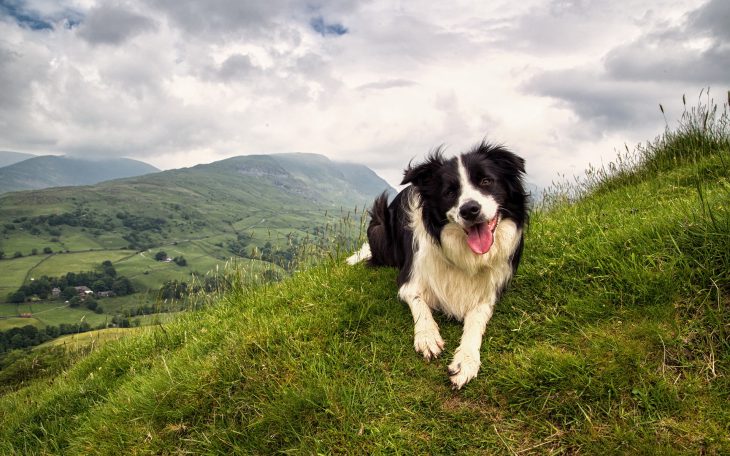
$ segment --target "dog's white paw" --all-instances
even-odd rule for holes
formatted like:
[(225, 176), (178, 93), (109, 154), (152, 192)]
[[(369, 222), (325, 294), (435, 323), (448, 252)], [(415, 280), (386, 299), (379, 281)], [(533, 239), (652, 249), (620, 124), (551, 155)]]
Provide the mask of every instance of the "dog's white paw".
[(458, 349), (457, 350), (452, 361), (448, 367), (448, 373), (452, 384), (452, 388), (457, 390), (462, 388), (467, 383), (477, 376), (480, 366), (480, 355), (478, 351), (474, 352)]
[(424, 359), (429, 361), (438, 357), (442, 351), (445, 344), (441, 337), (437, 327), (416, 331), (414, 338), (414, 344), (415, 350), (423, 355)]

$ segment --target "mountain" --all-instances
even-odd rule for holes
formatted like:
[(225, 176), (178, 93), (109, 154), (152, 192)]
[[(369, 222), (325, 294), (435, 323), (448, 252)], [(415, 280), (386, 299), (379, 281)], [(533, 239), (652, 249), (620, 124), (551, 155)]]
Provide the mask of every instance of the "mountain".
[(48, 156), (37, 156), (0, 168), (0, 193), (65, 186), (89, 185), (108, 180), (141, 175), (160, 171), (156, 168), (143, 162), (126, 158), (93, 160), (72, 157), (46, 155)]
[[(287, 266), (285, 259), (255, 253), (275, 248), (294, 251), (298, 242), (315, 237), (322, 239), (343, 219), (347, 220), (349, 233), (355, 237), (360, 233), (359, 216), (380, 192), (391, 189), (386, 182), (365, 166), (331, 161), (322, 155), (294, 154), (241, 156), (207, 164), (108, 181), (82, 187), (62, 187), (0, 194), (0, 250), (7, 256), (0, 268), (14, 266), (19, 274), (0, 276), (0, 299), (18, 288), (28, 274), (59, 276), (66, 272), (84, 270), (75, 264), (93, 264), (109, 258), (121, 273), (131, 278), (137, 290), (158, 289), (167, 279), (189, 280), (192, 273), (203, 274), (233, 257), (254, 267)], [(189, 264), (184, 267), (171, 266), (164, 268), (149, 259), (157, 252), (145, 253), (147, 249), (163, 248), (172, 256), (184, 256)], [(37, 266), (44, 256), (38, 252), (52, 252), (54, 256)]]
[(267, 175), (283, 188), (288, 189), (301, 196), (324, 202), (348, 206), (370, 204), (374, 195), (393, 189), (370, 169), (363, 165), (343, 162), (333, 162), (323, 155), (308, 153), (284, 153), (271, 155), (254, 155), (234, 157), (208, 165), (200, 165), (196, 168), (202, 170), (212, 170), (226, 174), (233, 172), (237, 175), (262, 177)]
[(31, 154), (14, 152), (8, 151), (0, 151), (0, 168), (3, 167), (8, 166), (21, 161), (26, 160), (35, 156)]

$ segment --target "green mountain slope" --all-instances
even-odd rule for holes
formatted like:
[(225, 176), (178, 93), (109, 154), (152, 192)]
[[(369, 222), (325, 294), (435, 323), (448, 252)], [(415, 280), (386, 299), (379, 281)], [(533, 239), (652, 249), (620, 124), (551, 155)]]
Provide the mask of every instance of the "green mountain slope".
[(108, 180), (141, 175), (160, 171), (149, 164), (127, 158), (91, 160), (64, 156), (48, 156), (39, 156), (20, 161), (0, 169), (0, 193), (47, 188), (51, 187), (89, 185)]
[[(104, 346), (55, 377), (30, 382), (0, 398), (0, 453), (141, 454), (403, 453), (410, 454), (729, 454), (730, 450), (730, 376), (730, 280), (727, 274), (730, 267), (730, 137), (725, 129), (717, 139), (699, 130), (699, 136), (665, 136), (639, 168), (591, 182), (589, 191), (533, 213), (522, 264), (509, 292), (500, 302), (484, 337), (481, 374), (459, 393), (450, 389), (445, 370), (461, 335), (460, 324), (438, 317), (447, 346), (443, 357), (428, 364), (412, 350), (413, 322), (407, 307), (396, 299), (395, 270), (345, 266), (340, 259), (297, 274), (281, 283), (250, 290), (231, 273), (232, 290), (209, 298), (206, 310), (189, 313), (170, 323)], [(44, 376), (30, 368), (17, 374)]]
[(8, 166), (21, 161), (29, 159), (34, 157), (34, 155), (25, 153), (14, 152), (8, 151), (0, 151), (0, 167)]
[[(322, 156), (310, 154), (287, 154), (237, 157), (209, 164), (105, 182), (90, 186), (56, 188), (0, 195), (0, 251), (4, 251), (6, 259), (0, 260), (0, 268), (17, 273), (0, 276), (0, 301), (31, 277), (43, 275), (57, 276), (79, 270), (77, 264), (97, 264), (106, 259), (111, 260), (120, 273), (131, 278), (137, 289), (158, 289), (163, 282), (174, 279), (187, 281), (193, 273), (202, 274), (234, 257), (261, 259), (251, 251), (264, 248), (267, 243), (290, 249), (293, 240), (317, 236), (336, 220), (357, 207), (359, 211), (389, 185), (365, 166), (333, 162)], [(154, 262), (152, 248), (165, 250), (171, 257), (183, 255), (189, 263), (184, 267)]]

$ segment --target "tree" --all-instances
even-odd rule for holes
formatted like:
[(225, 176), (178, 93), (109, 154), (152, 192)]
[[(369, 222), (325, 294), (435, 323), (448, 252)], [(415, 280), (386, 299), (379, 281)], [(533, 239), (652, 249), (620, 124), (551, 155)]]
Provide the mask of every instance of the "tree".
[(73, 286), (69, 286), (65, 288), (64, 288), (61, 294), (61, 295), (64, 299), (69, 300), (73, 298), (74, 297), (78, 296), (78, 292), (76, 290)]
[(52, 253), (52, 249), (49, 247), (44, 247), (43, 251), (45, 255), (46, 254), (50, 254)]
[(109, 288), (104, 280), (100, 279), (98, 280), (97, 280), (91, 285), (91, 289), (96, 292), (103, 291), (107, 290)]
[(22, 303), (25, 301), (26, 297), (25, 293), (22, 291), (17, 291), (15, 292), (10, 294), (8, 298), (8, 301), (12, 303)]
[(134, 293), (134, 288), (131, 282), (127, 277), (121, 277), (114, 281), (111, 288), (114, 293), (119, 296), (122, 296)]
[(179, 266), (183, 267), (187, 265), (187, 262), (185, 258), (181, 255), (174, 258), (173, 261)]
[(5, 252), (1, 250), (0, 251), (0, 259), (4, 258), (5, 256)]
[(166, 252), (162, 251), (158, 251), (155, 255), (155, 260), (159, 261), (163, 261), (167, 259), (168, 257)]
[(13, 258), (19, 258), (23, 257), (22, 253), (20, 251), (16, 251), (13, 256)]
[(81, 300), (80, 296), (76, 295), (69, 300), (69, 303), (70, 307), (78, 307), (80, 304), (82, 300)]

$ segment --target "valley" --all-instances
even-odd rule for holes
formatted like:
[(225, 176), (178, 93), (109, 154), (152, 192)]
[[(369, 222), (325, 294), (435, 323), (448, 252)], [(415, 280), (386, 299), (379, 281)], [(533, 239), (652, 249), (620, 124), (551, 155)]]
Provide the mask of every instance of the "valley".
[[(205, 282), (228, 263), (235, 263), (252, 283), (281, 279), (293, 270), (298, 253), (305, 247), (313, 249), (359, 235), (361, 210), (375, 195), (391, 187), (365, 166), (333, 162), (316, 154), (282, 154), (238, 157), (191, 168), (166, 171), (91, 185), (6, 193), (0, 198), (0, 331), (30, 324), (38, 328), (86, 322), (89, 328), (143, 325), (164, 318), (164, 314), (185, 309), (184, 299), (165, 299), (159, 291), (165, 286)], [(134, 289), (133, 295), (95, 298), (99, 307), (93, 310), (81, 305), (72, 308), (63, 299), (33, 295), (24, 297), (22, 302), (12, 302), (11, 296), (22, 286), (45, 276), (54, 277), (98, 269), (103, 262), (110, 262), (118, 276), (128, 278)], [(143, 315), (136, 315), (138, 309), (147, 307)]]

